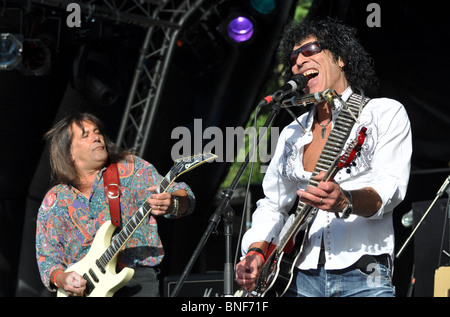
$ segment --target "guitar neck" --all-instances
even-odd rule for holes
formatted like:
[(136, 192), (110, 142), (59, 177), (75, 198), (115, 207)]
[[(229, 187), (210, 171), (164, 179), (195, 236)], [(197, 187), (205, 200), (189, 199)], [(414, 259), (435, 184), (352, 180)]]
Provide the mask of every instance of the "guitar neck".
[[(347, 103), (348, 109), (353, 113), (351, 114), (346, 110), (342, 109), (339, 114), (325, 144), (317, 163), (308, 182), (308, 186), (317, 187), (319, 183), (315, 178), (321, 171), (325, 171), (325, 176), (321, 181), (328, 181), (334, 178), (339, 169), (337, 164), (345, 144), (349, 136), (355, 122), (354, 117), (358, 117), (359, 107), (362, 97), (353, 93)], [(309, 224), (316, 215), (310, 212), (314, 208), (300, 201), (299, 202), (295, 212), (295, 216), (292, 224), (280, 240), (277, 246), (277, 250), (281, 251), (285, 248), (291, 239), (303, 224)]]
[[(111, 261), (111, 260), (123, 247), (129, 239), (134, 232), (144, 220), (148, 216), (152, 209), (149, 203), (146, 200), (139, 209), (133, 215), (122, 229), (113, 239), (110, 245), (99, 259), (100, 263), (104, 266)], [(158, 183), (157, 187), (153, 193), (162, 193), (166, 191), (176, 178), (176, 175), (171, 171)]]

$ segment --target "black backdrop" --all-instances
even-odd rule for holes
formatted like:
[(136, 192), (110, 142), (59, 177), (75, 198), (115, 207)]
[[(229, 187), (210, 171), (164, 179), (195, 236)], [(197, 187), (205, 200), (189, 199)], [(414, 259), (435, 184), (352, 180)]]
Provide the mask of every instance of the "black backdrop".
[[(53, 45), (52, 70), (48, 76), (23, 76), (16, 71), (0, 72), (1, 109), (0, 124), (1, 171), (0, 176), (0, 296), (49, 296), (40, 284), (34, 257), (34, 239), (36, 211), (48, 186), (48, 167), (43, 134), (67, 109), (79, 109), (93, 111), (105, 121), (112, 139), (116, 136), (131, 75), (143, 32), (137, 27), (120, 27), (120, 33), (128, 40), (115, 47), (110, 56), (115, 74), (120, 80), (121, 93), (116, 103), (109, 108), (97, 107), (71, 85), (73, 58), (81, 45), (68, 33), (64, 33), (57, 49)], [(399, 248), (410, 232), (400, 224), (400, 217), (412, 208), (413, 203), (432, 199), (449, 172), (450, 151), (449, 138), (450, 117), (447, 109), (446, 92), (449, 86), (447, 53), (449, 44), (449, 28), (441, 3), (418, 1), (377, 1), (381, 9), (381, 27), (367, 27), (367, 5), (373, 1), (325, 1), (315, 0), (310, 11), (311, 16), (332, 16), (358, 28), (361, 41), (373, 57), (381, 83), (379, 95), (397, 99), (405, 105), (412, 124), (414, 153), (411, 178), (407, 199), (395, 210), (396, 247)], [(260, 98), (273, 71), (274, 48), (284, 22), (293, 15), (294, 1), (279, 1), (282, 5), (271, 22), (261, 26), (258, 37), (251, 45), (239, 48), (228, 44), (218, 35), (212, 40), (198, 35), (196, 43), (178, 48), (169, 71), (169, 76), (148, 149), (144, 156), (164, 174), (172, 164), (169, 151), (176, 140), (171, 140), (170, 133), (177, 126), (193, 127), (193, 118), (202, 118), (203, 129), (209, 126), (226, 127), (243, 126)], [(161, 233), (165, 242), (167, 257), (162, 269), (165, 275), (179, 274), (186, 264), (212, 212), (215, 194), (229, 167), (228, 163), (214, 163), (202, 167), (183, 178), (195, 191), (199, 204), (194, 215), (175, 222), (160, 221)], [(194, 268), (194, 273), (222, 269), (223, 246), (219, 235), (212, 237), (207, 248)], [(394, 280), (399, 297), (406, 295), (414, 259), (412, 244), (402, 257), (396, 261)], [(118, 39), (112, 37), (95, 43), (103, 50)], [(274, 124), (282, 127), (290, 118), (282, 113)], [(54, 33), (43, 26), (42, 33)]]

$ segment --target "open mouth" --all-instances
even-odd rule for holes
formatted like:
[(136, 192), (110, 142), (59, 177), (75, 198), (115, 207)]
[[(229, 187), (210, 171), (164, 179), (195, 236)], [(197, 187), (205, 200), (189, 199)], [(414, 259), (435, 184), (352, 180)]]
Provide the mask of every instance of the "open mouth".
[(317, 77), (319, 73), (319, 71), (311, 69), (312, 70), (309, 70), (303, 73), (303, 77), (304, 76), (306, 77), (308, 81), (312, 79), (313, 78)]

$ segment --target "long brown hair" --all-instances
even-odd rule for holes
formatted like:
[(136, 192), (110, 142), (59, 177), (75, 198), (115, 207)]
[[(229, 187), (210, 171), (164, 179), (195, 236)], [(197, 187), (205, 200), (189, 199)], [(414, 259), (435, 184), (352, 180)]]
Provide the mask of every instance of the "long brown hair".
[(72, 160), (71, 149), (73, 134), (71, 127), (74, 124), (78, 125), (84, 131), (83, 122), (89, 121), (96, 125), (104, 138), (105, 143), (108, 154), (108, 164), (120, 161), (133, 152), (121, 148), (115, 145), (104, 133), (103, 123), (95, 115), (88, 113), (76, 113), (67, 116), (55, 124), (45, 135), (45, 139), (49, 142), (50, 148), (49, 152), (53, 183), (62, 183), (78, 187), (78, 175), (74, 164)]

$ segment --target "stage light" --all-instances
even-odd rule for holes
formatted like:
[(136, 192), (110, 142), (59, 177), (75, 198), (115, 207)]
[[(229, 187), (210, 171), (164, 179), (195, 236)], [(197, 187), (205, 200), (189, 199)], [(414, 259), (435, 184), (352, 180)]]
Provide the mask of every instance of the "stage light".
[(228, 25), (228, 30), (227, 28), (228, 35), (232, 40), (238, 43), (244, 42), (249, 40), (252, 36), (254, 31), (253, 23), (249, 18), (242, 16), (238, 16), (230, 21)]
[(273, 0), (251, 0), (250, 3), (254, 10), (262, 14), (269, 14), (273, 12), (275, 8), (275, 1)]
[(0, 33), (0, 70), (11, 70), (15, 68), (22, 60), (22, 54), (23, 46), (21, 42), (12, 34), (8, 33)]

